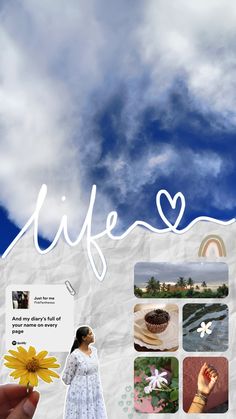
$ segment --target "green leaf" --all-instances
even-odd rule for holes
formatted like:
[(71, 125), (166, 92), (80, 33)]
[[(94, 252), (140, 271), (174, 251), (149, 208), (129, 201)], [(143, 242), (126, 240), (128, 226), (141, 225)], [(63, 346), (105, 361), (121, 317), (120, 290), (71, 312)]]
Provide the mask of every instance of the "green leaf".
[(155, 394), (153, 397), (152, 395), (151, 403), (153, 407), (156, 407), (158, 405), (159, 399)]
[(173, 377), (176, 378), (178, 377), (178, 361), (177, 359), (173, 357), (172, 359), (171, 357), (171, 366)]
[(160, 399), (167, 400), (169, 399), (169, 393), (165, 392), (159, 392), (159, 395)]
[(171, 381), (171, 387), (173, 388), (174, 387), (178, 387), (178, 378), (173, 378)]
[(176, 389), (172, 391), (171, 390), (170, 396), (170, 400), (174, 401), (178, 400), (178, 390)]

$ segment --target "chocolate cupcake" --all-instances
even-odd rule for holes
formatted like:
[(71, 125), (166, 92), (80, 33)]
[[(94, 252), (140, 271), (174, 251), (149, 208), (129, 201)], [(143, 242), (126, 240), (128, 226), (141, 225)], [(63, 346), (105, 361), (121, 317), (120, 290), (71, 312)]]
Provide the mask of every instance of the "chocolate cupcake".
[(144, 319), (148, 330), (153, 333), (160, 333), (164, 331), (167, 327), (170, 319), (170, 317), (169, 313), (165, 311), (160, 309), (156, 309), (149, 312), (145, 315)]

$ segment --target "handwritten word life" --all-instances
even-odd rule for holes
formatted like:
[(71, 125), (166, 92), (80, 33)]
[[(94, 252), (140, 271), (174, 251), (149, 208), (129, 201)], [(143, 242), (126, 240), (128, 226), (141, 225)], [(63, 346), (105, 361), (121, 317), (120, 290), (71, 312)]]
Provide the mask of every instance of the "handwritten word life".
[[(39, 217), (41, 208), (42, 208), (47, 195), (47, 185), (43, 184), (40, 189), (37, 199), (34, 212), (18, 234), (10, 244), (1, 257), (5, 258), (28, 229), (33, 226), (33, 230), (34, 244), (37, 251), (41, 254), (46, 254), (52, 250), (56, 245), (60, 237), (63, 236), (67, 244), (72, 247), (77, 246), (81, 241), (83, 237), (86, 237), (87, 254), (92, 268), (96, 277), (100, 282), (104, 279), (107, 269), (106, 261), (102, 251), (97, 242), (99, 239), (105, 236), (113, 240), (121, 240), (128, 236), (133, 229), (138, 226), (144, 227), (154, 233), (163, 234), (171, 231), (177, 234), (183, 234), (199, 221), (209, 221), (224, 225), (228, 225), (235, 222), (235, 218), (225, 222), (210, 217), (202, 216), (195, 219), (186, 227), (180, 230), (177, 229), (183, 216), (185, 209), (185, 197), (180, 191), (172, 198), (166, 190), (159, 190), (156, 196), (156, 204), (159, 215), (167, 227), (161, 229), (155, 228), (146, 222), (137, 220), (122, 234), (114, 236), (112, 232), (117, 223), (118, 215), (116, 211), (112, 211), (107, 215), (106, 224), (106, 228), (98, 234), (92, 235), (92, 227), (93, 213), (96, 196), (96, 185), (92, 186), (87, 214), (78, 237), (73, 242), (68, 233), (68, 221), (66, 213), (62, 216), (59, 227), (51, 244), (45, 249), (40, 248), (38, 239), (39, 235)], [(162, 195), (166, 197), (172, 209), (175, 209), (178, 201), (180, 201), (180, 210), (174, 224), (170, 222), (164, 213), (161, 204), (161, 199)], [(96, 265), (94, 256), (95, 252), (99, 256), (102, 267), (101, 271), (99, 272)]]

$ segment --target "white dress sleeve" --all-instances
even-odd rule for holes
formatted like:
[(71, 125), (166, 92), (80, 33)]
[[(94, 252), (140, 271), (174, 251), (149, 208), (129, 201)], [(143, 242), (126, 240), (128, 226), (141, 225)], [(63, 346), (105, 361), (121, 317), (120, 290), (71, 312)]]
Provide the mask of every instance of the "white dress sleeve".
[(74, 355), (76, 354), (71, 353), (68, 357), (67, 359), (66, 366), (63, 372), (62, 378), (63, 382), (67, 385), (71, 384), (71, 382), (74, 376), (78, 365), (78, 361), (76, 356)]

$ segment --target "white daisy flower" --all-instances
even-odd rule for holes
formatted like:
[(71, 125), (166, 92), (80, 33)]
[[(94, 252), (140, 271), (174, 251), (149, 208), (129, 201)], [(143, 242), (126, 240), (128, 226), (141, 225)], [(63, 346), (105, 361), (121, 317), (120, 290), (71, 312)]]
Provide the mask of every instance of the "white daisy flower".
[(212, 324), (212, 322), (208, 322), (207, 324), (204, 322), (202, 322), (200, 326), (202, 326), (197, 329), (198, 334), (199, 333), (200, 333), (200, 337), (203, 338), (205, 334), (205, 333), (209, 335), (212, 333), (212, 330), (209, 329)]
[(159, 373), (157, 369), (155, 369), (154, 375), (146, 378), (146, 381), (150, 381), (149, 384), (150, 391), (154, 390), (156, 388), (162, 388), (163, 383), (168, 384), (168, 380), (165, 378), (163, 377), (167, 375), (167, 372), (165, 372)]

